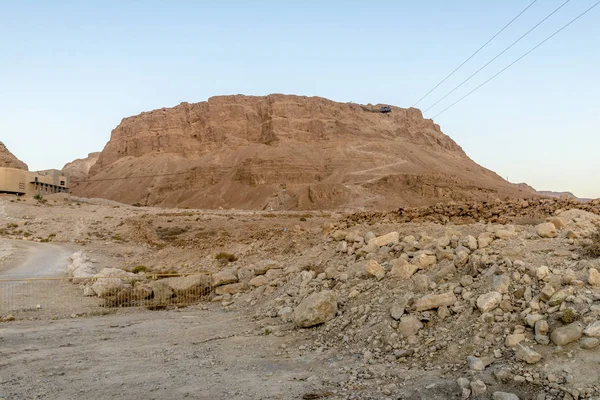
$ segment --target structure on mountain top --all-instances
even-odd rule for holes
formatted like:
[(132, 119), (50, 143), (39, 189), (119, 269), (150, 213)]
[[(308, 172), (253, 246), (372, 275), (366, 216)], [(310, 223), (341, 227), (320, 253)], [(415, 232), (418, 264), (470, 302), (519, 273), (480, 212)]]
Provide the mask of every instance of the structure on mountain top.
[(53, 169), (40, 171), (29, 171), (21, 169), (0, 167), (0, 193), (19, 195), (34, 195), (38, 194), (43, 195), (55, 193), (69, 193), (69, 176), (62, 171)]

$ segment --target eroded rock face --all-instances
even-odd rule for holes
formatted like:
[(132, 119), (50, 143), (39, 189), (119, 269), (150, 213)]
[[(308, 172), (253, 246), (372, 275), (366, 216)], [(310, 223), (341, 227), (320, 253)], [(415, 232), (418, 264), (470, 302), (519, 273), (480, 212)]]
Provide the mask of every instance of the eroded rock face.
[[(419, 109), (393, 107), (390, 114), (370, 112), (358, 104), (338, 103), (322, 98), (274, 94), (267, 96), (220, 96), (195, 104), (183, 103), (175, 107), (159, 109), (123, 119), (120, 125), (113, 130), (109, 141), (89, 171), (90, 178), (99, 179), (137, 174), (148, 177), (127, 182), (127, 190), (111, 181), (88, 183), (76, 188), (75, 194), (90, 197), (103, 197), (128, 203), (142, 202), (149, 205), (212, 208), (221, 207), (279, 209), (283, 201), (282, 182), (287, 184), (285, 207), (289, 209), (303, 209), (349, 207), (387, 208), (391, 206), (434, 204), (451, 198), (489, 200), (511, 196), (535, 196), (534, 192), (511, 184), (473, 162), (454, 141), (444, 134), (432, 120), (424, 119)], [(172, 174), (166, 179), (153, 175)], [(372, 194), (367, 198), (360, 194), (366, 191)]]
[(0, 142), (0, 167), (13, 168), (19, 169), (28, 170), (28, 166), (23, 162), (21, 161), (10, 152), (4, 144), (3, 142)]
[(92, 153), (89, 153), (86, 158), (78, 159), (75, 160), (66, 164), (65, 165), (62, 170), (70, 176), (71, 181), (71, 185), (77, 185), (79, 181), (87, 179), (90, 168), (94, 165), (100, 156), (100, 152), (96, 152)]

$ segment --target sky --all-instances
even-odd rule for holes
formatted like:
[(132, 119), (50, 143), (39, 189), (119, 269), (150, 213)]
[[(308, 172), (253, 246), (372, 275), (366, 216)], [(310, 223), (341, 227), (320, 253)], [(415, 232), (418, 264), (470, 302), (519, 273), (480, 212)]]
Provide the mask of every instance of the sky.
[[(199, 102), (216, 95), (233, 94), (260, 95), (280, 93), (325, 97), (336, 101), (411, 106), (527, 6), (532, 0), (483, 1), (479, 0), (368, 1), (348, 0), (260, 1), (125, 1), (0, 1), (0, 140), (33, 170), (61, 167), (67, 162), (103, 148), (121, 119), (141, 112), (186, 102)], [(460, 145), (472, 159), (514, 183), (525, 182), (540, 190), (570, 191), (580, 197), (600, 197), (600, 5), (474, 93), (433, 120)], [(428, 119), (496, 73), (589, 7), (598, 0), (573, 0), (442, 102), (424, 114)], [(539, 0), (519, 18), (417, 107), (426, 109), (550, 13), (566, 0)]]

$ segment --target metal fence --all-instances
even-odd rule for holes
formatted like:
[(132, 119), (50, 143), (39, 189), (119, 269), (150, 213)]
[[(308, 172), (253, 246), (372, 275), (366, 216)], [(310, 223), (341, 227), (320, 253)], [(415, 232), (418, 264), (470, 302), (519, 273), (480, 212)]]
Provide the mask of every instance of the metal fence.
[(135, 307), (164, 308), (170, 306), (181, 306), (193, 304), (208, 298), (212, 292), (212, 277), (208, 272), (183, 275), (140, 275), (73, 278), (0, 279), (0, 316), (7, 314), (40, 312), (55, 313), (85, 313), (100, 307)]

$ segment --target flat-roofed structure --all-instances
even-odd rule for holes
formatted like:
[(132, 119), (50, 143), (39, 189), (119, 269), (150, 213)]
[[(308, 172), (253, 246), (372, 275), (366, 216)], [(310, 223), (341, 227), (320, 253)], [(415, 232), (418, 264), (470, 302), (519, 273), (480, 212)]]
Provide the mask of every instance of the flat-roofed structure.
[(55, 193), (69, 193), (69, 175), (59, 170), (30, 171), (19, 169), (2, 167), (0, 170), (0, 193), (5, 193), (19, 195), (34, 195), (38, 194), (43, 195)]

